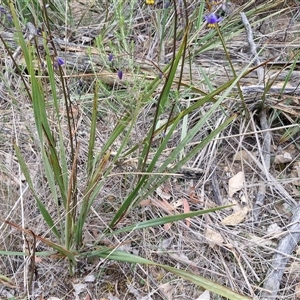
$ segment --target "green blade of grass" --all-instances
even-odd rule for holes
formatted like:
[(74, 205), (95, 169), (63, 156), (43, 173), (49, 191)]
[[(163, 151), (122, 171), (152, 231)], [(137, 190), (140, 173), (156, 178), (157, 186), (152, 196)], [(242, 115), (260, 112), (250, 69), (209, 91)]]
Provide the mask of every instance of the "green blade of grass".
[(58, 244), (51, 241), (41, 236), (37, 235), (31, 230), (26, 229), (14, 223), (7, 220), (5, 220), (0, 217), (0, 221), (1, 221), (25, 233), (30, 236), (34, 235), (35, 239), (40, 241), (44, 243), (46, 245), (57, 251), (59, 253), (64, 257), (67, 257), (72, 263), (74, 265), (76, 264), (75, 255), (75, 253), (71, 252)]
[[(164, 173), (166, 169), (168, 171), (165, 173), (175, 173), (187, 162), (194, 156), (204, 147), (219, 133), (227, 127), (229, 123), (231, 123), (237, 116), (232, 116), (234, 117), (229, 118), (215, 130), (213, 131), (204, 139), (196, 146), (190, 151), (189, 151), (183, 159), (176, 163), (174, 167), (168, 170), (168, 164), (176, 159), (175, 153), (180, 151), (181, 147), (177, 148), (173, 152), (158, 170), (158, 173)], [(165, 175), (158, 179), (151, 176), (143, 188), (146, 192), (137, 194), (138, 198), (134, 200), (137, 204), (141, 200), (147, 198), (148, 195), (155, 191), (157, 187), (161, 185), (169, 176)]]
[(181, 214), (162, 217), (149, 220), (134, 224), (112, 232), (106, 234), (104, 234), (109, 236), (112, 235), (116, 235), (120, 233), (129, 232), (135, 230), (137, 230), (151, 227), (163, 225), (169, 223), (176, 222), (180, 220), (184, 220), (184, 219), (193, 217), (224, 209), (232, 206), (233, 205), (228, 205), (226, 206), (222, 206), (208, 209), (186, 213)]
[(42, 202), (37, 195), (31, 179), (30, 173), (25, 162), (21, 153), (20, 150), (16, 144), (15, 146), (15, 152), (23, 174), (33, 194), (39, 209), (44, 219), (48, 225), (49, 227), (57, 237), (59, 240), (61, 237), (59, 233), (51, 216)]
[(114, 260), (123, 262), (134, 263), (158, 266), (189, 281), (210, 291), (227, 298), (233, 300), (251, 300), (251, 298), (241, 295), (235, 292), (230, 289), (203, 277), (186, 271), (171, 267), (166, 265), (158, 264), (150, 260), (145, 259), (139, 256), (131, 254), (118, 250), (113, 250), (105, 247), (88, 253), (82, 256), (92, 257), (97, 256), (106, 259)]
[(223, 286), (211, 280), (207, 279), (203, 277), (189, 272), (172, 267), (165, 265), (158, 265), (162, 268), (176, 275), (208, 290), (219, 295), (231, 300), (251, 300), (252, 298), (245, 296), (235, 292), (230, 289)]
[[(167, 102), (170, 91), (176, 72), (179, 63), (186, 45), (186, 39), (184, 39), (175, 57), (170, 69), (169, 74), (162, 91), (158, 102), (156, 114), (154, 118), (153, 124), (151, 129), (148, 134), (147, 140), (144, 144), (144, 147), (141, 156), (141, 161), (143, 158), (145, 165), (153, 137), (153, 132), (154, 134), (157, 119), (161, 113), (164, 109), (166, 102)], [(128, 198), (124, 202), (115, 214), (113, 219), (110, 224), (111, 227), (114, 227), (116, 223), (118, 223), (121, 217), (125, 214), (129, 207), (133, 204), (133, 200), (136, 194), (140, 189), (144, 183), (147, 179), (147, 176), (143, 176), (143, 177), (139, 182), (134, 190)], [(149, 170), (146, 171), (149, 172)]]

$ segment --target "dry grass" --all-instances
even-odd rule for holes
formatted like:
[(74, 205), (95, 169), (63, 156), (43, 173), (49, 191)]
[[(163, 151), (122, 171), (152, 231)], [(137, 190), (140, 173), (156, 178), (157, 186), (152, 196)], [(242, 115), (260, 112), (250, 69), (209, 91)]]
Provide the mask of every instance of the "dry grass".
[[(295, 180), (298, 175), (292, 171), (299, 159), (299, 133), (281, 143), (282, 137), (290, 124), (297, 124), (299, 116), (299, 97), (268, 92), (264, 100), (261, 92), (254, 92), (244, 96), (250, 115), (249, 120), (242, 114), (226, 131), (201, 151), (186, 167), (198, 172), (192, 175), (184, 170), (182, 178), (172, 177), (149, 200), (152, 204), (137, 207), (117, 226), (121, 227), (131, 224), (131, 220), (146, 220), (175, 212), (158, 205), (163, 201), (171, 203), (187, 200), (191, 210), (199, 210), (217, 205), (236, 204), (235, 211), (230, 209), (191, 219), (189, 225), (182, 221), (167, 227), (158, 227), (113, 237), (104, 241), (107, 246), (121, 245), (119, 248), (165, 264), (182, 268), (218, 282), (242, 294), (260, 298), (264, 281), (272, 265), (272, 260), (278, 243), (287, 230), (294, 207), (300, 196)], [(97, 260), (79, 261), (75, 278), (68, 277), (67, 263), (63, 260), (49, 257), (36, 262), (37, 270), (34, 287), (35, 295), (43, 299), (55, 296), (64, 299), (75, 299), (74, 284), (82, 283), (86, 286), (78, 299), (197, 299), (203, 290), (153, 266), (144, 266)], [(18, 142), (33, 175), (35, 187), (50, 213), (57, 214), (56, 208), (51, 206), (51, 196), (46, 179), (40, 175), (42, 171), (33, 118), (28, 100), (17, 76), (8, 77), (3, 73), (0, 94), (0, 192), (1, 204), (0, 215), (33, 230), (36, 234), (49, 237), (49, 233), (37, 209), (19, 168), (13, 149), (13, 143)], [(150, 38), (149, 34), (154, 28), (144, 24), (157, 17), (153, 11), (138, 4), (133, 20), (135, 36), (129, 37), (135, 45), (134, 56), (124, 71), (128, 84), (114, 80), (113, 86), (107, 86), (99, 100), (100, 105), (97, 138), (96, 143), (100, 149), (111, 133), (114, 125), (123, 112), (131, 109), (134, 96), (142, 87), (142, 83), (133, 86), (130, 82), (134, 59), (148, 63), (147, 58), (156, 61), (157, 55), (151, 46), (158, 44), (158, 36), (154, 33)], [(299, 23), (297, 17), (297, 7), (285, 6), (278, 8), (283, 11), (261, 23), (257, 17), (253, 27), (256, 44), (262, 48), (261, 61), (276, 57), (272, 62), (289, 61), (298, 50)], [(136, 167), (135, 156), (131, 160), (120, 163), (101, 191), (86, 224), (84, 241), (86, 248), (97, 240), (123, 199), (134, 183), (135, 178), (131, 173)], [(0, 299), (23, 299), (25, 282), (28, 274), (28, 259), (18, 256), (0, 256), (0, 273), (10, 278), (11, 282), (4, 282), (0, 277)], [(227, 80), (227, 63), (222, 50), (214, 49), (194, 57), (191, 65), (199, 73), (195, 79), (204, 90), (210, 89), (202, 77), (200, 67), (209, 72), (212, 88), (219, 86)], [(81, 144), (79, 159), (83, 166), (86, 158), (91, 109), (93, 79), (82, 76), (85, 88), (80, 96), (72, 92), (75, 102), (80, 103), (78, 107), (78, 137)], [(299, 249), (294, 250), (285, 269), (277, 299), (299, 299), (300, 272)], [(259, 106), (263, 100), (270, 121), (274, 129), (271, 133), (271, 164), (268, 170), (264, 165), (263, 148), (265, 133), (261, 131)], [(250, 60), (246, 35), (242, 32), (227, 44), (235, 66), (243, 66), (245, 61)], [(2, 250), (21, 251), (27, 244), (20, 232), (2, 224), (0, 232)], [(154, 100), (144, 110), (134, 131), (133, 140), (140, 141), (149, 127), (155, 104)], [(232, 196), (228, 194), (229, 179), (239, 172), (245, 173), (245, 186)], [(224, 117), (221, 107), (207, 125), (207, 132), (201, 132), (192, 143), (197, 143), (220, 123)], [(97, 7), (94, 12), (87, 12), (82, 22), (87, 22), (89, 14), (94, 16), (94, 27), (102, 26), (105, 8)], [(265, 200), (256, 220), (253, 211), (259, 187), (265, 185)], [(266, 74), (271, 77), (278, 72), (280, 76), (274, 86), (282, 86), (286, 78), (281, 78), (282, 67), (274, 64), (274, 68), (268, 65)], [(238, 95), (232, 93), (223, 106), (231, 113), (238, 111), (237, 103)], [(291, 159), (284, 163), (274, 164), (275, 157), (285, 153), (290, 154)], [(242, 86), (257, 85), (257, 80), (253, 74), (243, 81)], [(297, 89), (299, 75), (296, 67), (289, 84)], [(237, 213), (232, 226), (223, 224), (222, 220), (233, 213)], [(189, 116), (188, 124), (192, 124), (204, 114), (200, 109), (197, 114)], [(172, 43), (165, 43), (165, 59), (170, 58)], [(97, 280), (86, 284), (83, 279), (89, 274), (95, 274)], [(180, 135), (178, 130), (168, 147), (175, 147)], [(248, 213), (244, 219), (238, 221), (238, 213), (247, 207)], [(76, 17), (81, 17), (81, 8), (89, 5), (73, 7)], [(84, 185), (84, 170), (78, 170), (79, 183)], [(191, 101), (197, 96), (191, 92), (185, 96)], [(37, 244), (37, 251), (48, 250), (41, 244)], [(175, 211), (183, 213), (183, 206), (178, 204)], [(124, 89), (124, 96), (115, 95), (119, 89)], [(186, 99), (179, 99), (179, 105), (186, 106)], [(234, 159), (240, 151), (244, 153), (241, 159)], [(70, 86), (76, 91), (76, 78)], [(113, 41), (113, 49), (118, 49), (118, 42)], [(112, 46), (106, 39), (104, 49)], [(194, 148), (192, 144), (185, 148), (187, 152)], [(212, 294), (210, 299), (222, 299)], [(239, 6), (233, 5), (233, 10), (238, 10)], [(70, 139), (66, 133), (65, 144)], [(106, 31), (113, 32), (113, 26)], [(84, 23), (79, 29), (85, 30)], [(231, 18), (239, 18), (238, 13)], [(120, 64), (124, 63), (120, 54)], [(5, 65), (5, 56), (2, 60)]]

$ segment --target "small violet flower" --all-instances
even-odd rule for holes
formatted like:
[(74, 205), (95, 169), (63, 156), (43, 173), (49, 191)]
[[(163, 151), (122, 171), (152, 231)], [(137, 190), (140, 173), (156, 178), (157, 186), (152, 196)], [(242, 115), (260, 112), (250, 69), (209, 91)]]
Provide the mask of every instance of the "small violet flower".
[(12, 22), (12, 17), (5, 8), (1, 5), (0, 8), (0, 14), (2, 14), (7, 17), (5, 18), (10, 22)]
[(12, 22), (13, 20), (11, 15), (10, 14), (6, 14), (6, 17), (9, 22)]
[(114, 57), (112, 56), (114, 55), (110, 53), (108, 57), (108, 61), (111, 62), (112, 62), (112, 61)]
[(122, 70), (118, 70), (117, 74), (119, 79), (122, 80), (123, 76), (123, 74)]
[(216, 27), (214, 26), (218, 23), (223, 19), (220, 17), (216, 17), (218, 16), (214, 13), (210, 13), (209, 15), (205, 16), (205, 20), (207, 21), (208, 25), (208, 27)]
[(58, 56), (54, 62), (54, 68), (57, 69), (58, 67), (63, 65), (64, 64), (64, 60), (61, 58), (59, 57)]
[(39, 26), (36, 31), (36, 34), (40, 36), (42, 35), (42, 30)]
[(62, 58), (58, 57), (57, 58), (57, 64), (60, 66), (64, 65), (64, 60)]

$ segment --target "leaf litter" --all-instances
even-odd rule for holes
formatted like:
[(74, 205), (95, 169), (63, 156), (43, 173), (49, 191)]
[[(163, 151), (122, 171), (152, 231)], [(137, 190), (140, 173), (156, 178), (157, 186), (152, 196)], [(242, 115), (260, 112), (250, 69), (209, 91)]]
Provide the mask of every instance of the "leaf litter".
[[(137, 241), (139, 251), (150, 257), (158, 257), (161, 262), (181, 266), (194, 270), (225, 285), (234, 286), (240, 293), (247, 293), (253, 296), (261, 293), (261, 284), (267, 273), (267, 267), (271, 264), (275, 250), (281, 238), (281, 229), (288, 233), (291, 212), (295, 208), (287, 201), (286, 209), (279, 212), (277, 208), (287, 199), (285, 192), (289, 194), (290, 186), (277, 180), (268, 181), (253, 158), (260, 159), (255, 130), (247, 130), (242, 123), (233, 125), (224, 134), (222, 142), (212, 151), (202, 152), (200, 161), (192, 162), (192, 167), (203, 166), (208, 170), (216, 166), (220, 192), (223, 200), (234, 197), (237, 203), (241, 200), (240, 191), (245, 189), (249, 198), (249, 207), (240, 206), (233, 212), (229, 210), (216, 213), (176, 224), (167, 228), (155, 228), (151, 231), (133, 234), (127, 248), (127, 252), (134, 248), (131, 244)], [(115, 264), (106, 264), (104, 274), (97, 283), (102, 291), (97, 293), (96, 285), (93, 290), (94, 299), (126, 299), (126, 295), (130, 294), (127, 299), (160, 299), (164, 298), (179, 299), (182, 294), (193, 299), (215, 299), (212, 295), (162, 271), (154, 281), (148, 278), (155, 273), (145, 266), (137, 268), (131, 275), (131, 268), (125, 265)], [(156, 190), (158, 197), (151, 199), (151, 209), (147, 205), (141, 206), (143, 216), (147, 219), (161, 215), (174, 213), (176, 209), (186, 211), (204, 208), (215, 205), (208, 177), (195, 179), (184, 178), (170, 180), (170, 185), (179, 185), (179, 190), (164, 191)], [(64, 282), (63, 286), (53, 284), (55, 290), (49, 293), (63, 294), (68, 286), (68, 280), (63, 263), (59, 262), (53, 266), (53, 262), (45, 260), (40, 268), (41, 277), (38, 281), (48, 295), (47, 288), (59, 279)], [(297, 256), (291, 255), (289, 265), (285, 268), (279, 293), (281, 299), (295, 299), (299, 290), (299, 284), (289, 277), (289, 272), (293, 271), (295, 278), (299, 275)], [(256, 225), (251, 218), (257, 183), (266, 183), (266, 200), (261, 210), (259, 221)], [(279, 175), (273, 164), (269, 170), (274, 178), (290, 175), (286, 164), (291, 163), (295, 156), (288, 151), (281, 154), (273, 153), (273, 157), (283, 164), (283, 169)], [(10, 260), (10, 264), (5, 263), (8, 274), (13, 274), (14, 279), (7, 282), (22, 282), (22, 275), (17, 271), (22, 262)], [(76, 295), (70, 297), (79, 297), (86, 287), (83, 279), (71, 289)], [(87, 262), (82, 268), (88, 278), (90, 272), (102, 262)], [(33, 220), (32, 227), (39, 223), (30, 205), (25, 212), (29, 220)], [(90, 219), (93, 230), (98, 230), (102, 221), (95, 215)], [(122, 186), (112, 182), (115, 190), (108, 190), (103, 194), (117, 194), (116, 190), (121, 190)], [(230, 169), (234, 165), (236, 175), (229, 178), (225, 171), (225, 167)], [(201, 201), (190, 201), (188, 194), (201, 195)], [(255, 111), (257, 98), (249, 97), (248, 101)], [(296, 172), (291, 178), (299, 178), (298, 163), (292, 164)], [(240, 265), (231, 259), (232, 252), (240, 258)], [(3, 240), (10, 244), (9, 235), (2, 233)], [(157, 246), (157, 236), (162, 239), (160, 252)], [(244, 55), (235, 50), (240, 47), (232, 45), (234, 54)], [(270, 101), (278, 101), (277, 95), (270, 95)], [(134, 282), (133, 286), (124, 284), (123, 279)], [(107, 283), (112, 281), (116, 283), (117, 291)], [(233, 245), (229, 250), (224, 245), (225, 241)], [(266, 46), (266, 53), (274, 50), (272, 46)], [(18, 174), (6, 162), (6, 166), (14, 174)], [(14, 270), (7, 270), (8, 266), (17, 264)], [(273, 139), (273, 143), (279, 143), (275, 132)], [(14, 193), (10, 191), (11, 198), (19, 198)], [(215, 166), (212, 166), (210, 157), (214, 157)], [(237, 150), (242, 145), (248, 150)], [(100, 203), (98, 209), (107, 209)], [(154, 293), (157, 289), (161, 290), (161, 295)], [(62, 299), (51, 296), (46, 299)], [(223, 66), (216, 61), (218, 69)], [(15, 286), (11, 286), (11, 292), (15, 291)], [(191, 192), (190, 185), (196, 190)], [(40, 185), (46, 184), (40, 179)], [(298, 148), (295, 157), (299, 156)], [(46, 271), (51, 269), (52, 275)], [(39, 168), (35, 165), (37, 174)], [(13, 180), (16, 184), (19, 178)], [(45, 194), (45, 200), (50, 196)], [(240, 137), (233, 137), (236, 133)], [(137, 282), (144, 282), (140, 286)], [(31, 163), (35, 163), (33, 157)]]

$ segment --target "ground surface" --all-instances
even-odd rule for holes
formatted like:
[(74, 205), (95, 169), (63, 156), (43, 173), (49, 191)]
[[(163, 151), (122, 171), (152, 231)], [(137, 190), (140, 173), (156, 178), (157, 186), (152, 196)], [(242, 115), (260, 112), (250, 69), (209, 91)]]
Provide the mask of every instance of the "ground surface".
[[(240, 103), (238, 90), (231, 91), (220, 108), (207, 123), (205, 130), (200, 132), (186, 148), (184, 155), (224, 120), (224, 109), (229, 114), (238, 114), (238, 118), (177, 173), (181, 176), (172, 176), (117, 225), (119, 229), (137, 220), (141, 221), (185, 211), (187, 202), (190, 211), (235, 203), (235, 207), (177, 223), (117, 236), (100, 242), (106, 246), (119, 245), (119, 249), (192, 272), (213, 280), (251, 298), (264, 299), (264, 284), (274, 268), (276, 248), (289, 233), (289, 227), (299, 200), (300, 173), (299, 154), (299, 73), (298, 69), (299, 21), (297, 3), (280, 1), (278, 5), (249, 17), (254, 36), (254, 42), (258, 47), (260, 61), (263, 65), (264, 76), (262, 82), (255, 71), (241, 79), (241, 88), (247, 109)], [(150, 8), (139, 2), (134, 7), (133, 35), (127, 37), (134, 46), (130, 60), (125, 56), (126, 50), (118, 43), (111, 24), (105, 18), (105, 7), (96, 8), (91, 3), (71, 2), (75, 23), (82, 17), (83, 21), (78, 28), (55, 28), (53, 32), (61, 39), (68, 37), (73, 44), (61, 46), (59, 54), (73, 63), (72, 55), (76, 54), (77, 68), (71, 69), (66, 61), (66, 74), (70, 75), (68, 89), (76, 104), (73, 108), (78, 120), (78, 138), (81, 144), (79, 159), (83, 166), (87, 158), (88, 130), (90, 124), (95, 76), (85, 61), (86, 47), (100, 48), (95, 37), (104, 24), (109, 24), (100, 54), (89, 53), (89, 59), (95, 62), (96, 72), (103, 83), (100, 94), (96, 144), (100, 149), (111, 133), (120, 116), (135, 105), (135, 96), (145, 83), (157, 76), (156, 64), (162, 66), (171, 59), (173, 42), (168, 38), (160, 58), (157, 49), (161, 2)], [(222, 299), (213, 293), (199, 298), (204, 290), (157, 267), (136, 265), (97, 259), (82, 259), (78, 261), (75, 276), (69, 277), (67, 261), (53, 257), (37, 259), (33, 290), (36, 299), (151, 299)], [(0, 96), (0, 216), (32, 230), (37, 234), (49, 238), (50, 234), (40, 213), (28, 185), (20, 171), (12, 144), (18, 144), (30, 169), (36, 190), (51, 214), (57, 214), (41, 162), (30, 101), (24, 94), (23, 83), (18, 75), (6, 76), (3, 71)], [(99, 193), (85, 227), (84, 245), (89, 248), (97, 240), (137, 178), (130, 173), (136, 171), (138, 154), (134, 154), (130, 159), (119, 163)], [(189, 83), (190, 70), (199, 89), (207, 92), (225, 84), (232, 73), (223, 48), (209, 48), (195, 55), (183, 75), (183, 81)], [(27, 258), (16, 256), (0, 256), (0, 273), (7, 278), (0, 278), (0, 299), (25, 299), (29, 271)], [(295, 245), (290, 253), (282, 256), (288, 259), (276, 299), (300, 299), (300, 275), (299, 248)], [(238, 74), (253, 58), (243, 24), (239, 21), (239, 27), (228, 33), (227, 49)], [(25, 243), (30, 248), (31, 239), (23, 239), (21, 231), (2, 223), (0, 248), (4, 251), (22, 251)], [(147, 106), (140, 117), (132, 138), (140, 142), (151, 122), (156, 101)], [(234, 1), (227, 6), (229, 10), (220, 27), (240, 18), (240, 10), (262, 9), (258, 2), (245, 9)], [(188, 127), (198, 121), (212, 107), (209, 103), (188, 118)], [(181, 96), (178, 106), (185, 107), (199, 96), (187, 89)], [(113, 69), (107, 62), (107, 54), (118, 47), (123, 51)], [(181, 134), (179, 129), (169, 142), (169, 148), (176, 147)], [(3, 70), (7, 70), (9, 57), (4, 50), (1, 58)], [(78, 171), (79, 185), (85, 181), (85, 169)], [(50, 250), (43, 244), (38, 242), (36, 251)], [(123, 69), (124, 77), (120, 81), (116, 73), (119, 68)], [(264, 94), (265, 86), (273, 80), (272, 87)], [(203, 78), (204, 74), (210, 78), (211, 87)], [(158, 97), (161, 86), (153, 95), (154, 101)], [(194, 1), (188, 8), (199, 5), (200, 1)], [(131, 73), (137, 68), (140, 72), (139, 77)], [(204, 27), (202, 33), (206, 34), (211, 30)], [(119, 148), (117, 143), (111, 151), (116, 152)], [(64, 142), (68, 143), (69, 136), (66, 132)], [(161, 158), (161, 163), (167, 156), (166, 152)], [(287, 76), (291, 79), (285, 87)], [(77, 51), (69, 50), (76, 45)]]

